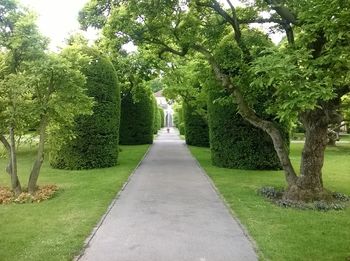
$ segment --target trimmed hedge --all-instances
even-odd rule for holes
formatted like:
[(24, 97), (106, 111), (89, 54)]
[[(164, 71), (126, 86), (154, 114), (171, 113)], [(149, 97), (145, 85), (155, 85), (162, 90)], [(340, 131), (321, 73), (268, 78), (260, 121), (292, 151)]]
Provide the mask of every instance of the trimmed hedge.
[[(185, 135), (184, 117), (183, 116), (183, 108), (181, 105), (180, 107), (176, 107), (174, 111), (175, 111), (174, 116), (174, 123), (177, 128), (178, 128), (180, 135)], [(165, 119), (167, 120), (167, 118), (165, 115)], [(167, 126), (167, 123), (166, 124)]]
[(160, 121), (161, 125), (161, 128), (164, 128), (165, 126), (165, 113), (163, 109), (159, 107), (158, 109), (160, 114), (160, 118), (161, 116), (160, 120), (161, 122)]
[[(210, 90), (209, 95), (208, 109), (210, 136), (211, 156), (213, 165), (226, 168), (248, 169), (261, 170), (269, 170), (282, 169), (273, 145), (271, 138), (263, 131), (253, 126), (247, 122), (238, 114), (236, 106), (230, 97), (221, 101), (212, 102), (219, 98), (226, 97), (221, 93)], [(286, 133), (286, 138), (289, 136)]]
[(185, 129), (185, 135), (186, 143), (189, 145), (203, 147), (209, 147), (209, 133), (208, 124), (207, 122), (202, 115), (200, 115), (196, 112), (196, 108), (192, 105), (185, 103), (183, 105), (183, 110)]
[(154, 134), (157, 134), (161, 127), (161, 117), (160, 112), (158, 106), (158, 105), (155, 98), (153, 98), (154, 108), (154, 124), (153, 128)]
[(137, 98), (135, 102), (132, 92), (126, 92), (122, 94), (121, 109), (121, 116), (120, 139), (120, 144), (126, 145), (153, 144), (153, 134), (154, 108), (154, 104), (149, 90), (145, 88), (137, 94)]
[[(59, 146), (53, 146), (50, 155), (50, 163), (53, 167), (63, 169), (85, 169), (111, 167), (117, 164), (119, 148), (120, 100), (120, 89), (118, 83), (115, 69), (109, 60), (100, 54), (98, 50), (89, 47), (85, 47), (78, 50), (83, 54), (87, 55), (92, 59), (82, 62), (82, 72), (86, 77), (86, 87), (88, 96), (93, 97), (95, 101), (92, 115), (77, 117), (73, 130), (75, 138)], [(55, 139), (55, 137), (50, 137), (50, 139)]]

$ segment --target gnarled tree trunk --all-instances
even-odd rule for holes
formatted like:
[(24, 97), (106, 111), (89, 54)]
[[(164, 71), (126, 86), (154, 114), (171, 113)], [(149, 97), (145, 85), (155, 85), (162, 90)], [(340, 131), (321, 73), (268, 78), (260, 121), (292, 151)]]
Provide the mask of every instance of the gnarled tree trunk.
[(10, 175), (11, 179), (11, 185), (12, 189), (16, 196), (20, 194), (22, 190), (19, 179), (18, 180), (17, 169), (17, 165), (16, 148), (14, 132), (14, 127), (10, 127), (10, 131), (9, 132), (10, 139), (9, 143), (8, 140), (2, 135), (0, 135), (0, 140), (3, 144), (8, 154), (9, 162), (7, 167), (6, 168), (7, 173)]
[(44, 158), (44, 148), (46, 136), (47, 118), (46, 116), (42, 116), (40, 124), (40, 128), (39, 145), (37, 154), (36, 159), (33, 165), (31, 173), (29, 178), (28, 185), (28, 191), (30, 194), (34, 194), (36, 190), (37, 182), (40, 171)]
[(330, 192), (323, 187), (322, 170), (324, 162), (324, 155), (326, 147), (328, 143), (328, 128), (329, 124), (341, 119), (336, 111), (336, 107), (339, 106), (339, 101), (331, 101), (321, 109), (315, 109), (311, 111), (307, 111), (299, 116), (305, 128), (305, 142), (302, 154), (300, 169), (300, 175), (297, 180), (295, 185), (289, 187), (284, 196), (285, 199), (304, 201), (326, 200), (331, 198)]

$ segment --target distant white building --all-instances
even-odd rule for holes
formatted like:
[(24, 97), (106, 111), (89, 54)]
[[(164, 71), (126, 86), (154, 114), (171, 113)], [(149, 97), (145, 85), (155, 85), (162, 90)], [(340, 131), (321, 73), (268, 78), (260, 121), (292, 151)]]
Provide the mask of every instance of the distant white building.
[(168, 105), (169, 106), (167, 102), (165, 97), (163, 95), (162, 90), (159, 91), (155, 93), (154, 94), (155, 97), (157, 101), (157, 104), (165, 110), (168, 109)]

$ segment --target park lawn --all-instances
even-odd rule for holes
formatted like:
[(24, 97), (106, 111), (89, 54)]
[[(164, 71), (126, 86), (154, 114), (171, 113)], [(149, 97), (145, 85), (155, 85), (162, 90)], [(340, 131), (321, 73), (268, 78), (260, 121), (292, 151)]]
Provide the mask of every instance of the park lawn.
[[(350, 207), (344, 211), (317, 212), (308, 210), (285, 209), (274, 205), (257, 195), (257, 189), (263, 186), (269, 186), (284, 187), (284, 174), (280, 171), (261, 171), (231, 170), (212, 166), (210, 162), (210, 151), (206, 148), (190, 147), (191, 151), (211, 178), (229, 206), (258, 245), (260, 260), (274, 260), (279, 261), (288, 260), (293, 261), (298, 260), (350, 260)], [(350, 194), (350, 144), (341, 144), (336, 147), (328, 148), (326, 154), (326, 160), (324, 168), (324, 184), (330, 190)], [(294, 165), (298, 168), (302, 148), (302, 144), (291, 144), (291, 157)]]
[[(122, 150), (119, 156), (119, 165), (111, 168), (77, 171), (56, 170), (51, 168), (47, 162), (43, 166), (39, 180), (39, 184), (56, 184), (61, 189), (53, 199), (39, 203), (17, 205), (19, 204), (0, 205), (0, 261), (14, 260), (37, 261), (71, 260), (82, 249), (84, 241), (102, 216), (116, 194), (127, 180), (130, 174), (148, 149), (148, 144), (139, 146), (121, 146)], [(19, 152), (19, 172), (23, 186), (27, 181), (27, 173), (31, 165), (34, 154), (32, 150), (28, 149)], [(0, 158), (0, 186), (9, 185), (9, 177), (4, 175), (5, 160)]]

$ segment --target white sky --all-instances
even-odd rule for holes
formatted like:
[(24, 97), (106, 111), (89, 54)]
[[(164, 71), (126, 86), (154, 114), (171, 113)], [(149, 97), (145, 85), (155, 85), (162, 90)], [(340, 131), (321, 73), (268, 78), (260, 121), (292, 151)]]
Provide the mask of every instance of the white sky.
[[(72, 33), (79, 31), (78, 13), (89, 0), (19, 0), (22, 4), (29, 7), (38, 14), (38, 25), (41, 32), (51, 40), (50, 47), (51, 50), (56, 50), (60, 47), (64, 46), (65, 39)], [(90, 30), (87, 32), (83, 32), (86, 37), (92, 41), (98, 38), (98, 32), (94, 30)], [(131, 43), (124, 47), (129, 51), (136, 49)], [(274, 42), (279, 42), (281, 36), (272, 36)], [(235, 0), (231, 0), (235, 6), (239, 5), (239, 1)], [(221, 2), (226, 3), (226, 0), (220, 0)]]
[[(72, 33), (79, 31), (78, 13), (89, 0), (19, 0), (24, 6), (28, 6), (38, 14), (38, 25), (41, 32), (51, 40), (50, 49), (57, 50), (57, 46), (63, 46), (66, 38)], [(91, 40), (96, 39), (98, 35), (96, 31), (89, 30), (89, 32), (85, 33), (86, 37)]]

